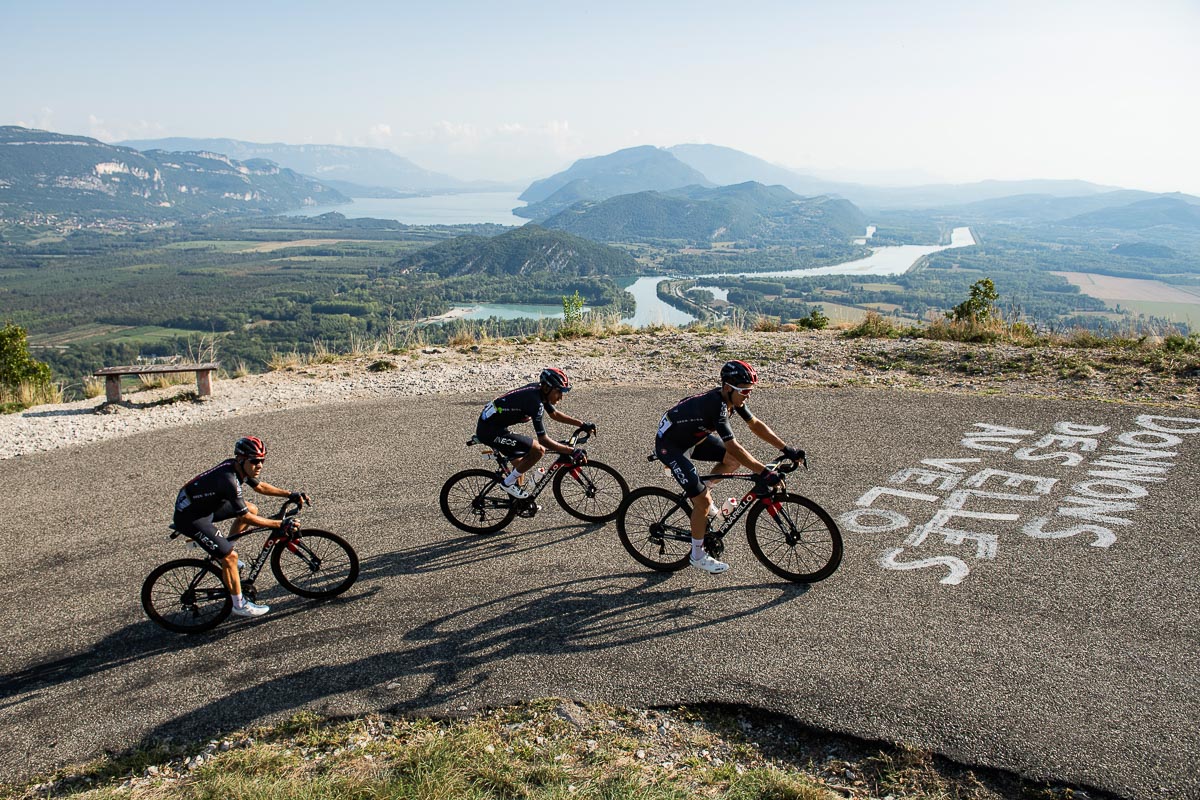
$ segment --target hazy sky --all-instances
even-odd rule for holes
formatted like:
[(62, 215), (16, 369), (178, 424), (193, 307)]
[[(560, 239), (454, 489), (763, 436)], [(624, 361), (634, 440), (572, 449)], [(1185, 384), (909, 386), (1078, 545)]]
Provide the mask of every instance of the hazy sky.
[(893, 177), (893, 181), (1073, 178), (1142, 189), (1200, 193), (1200, 4), (1199, 0), (874, 2), (706, 2), (569, 2), (313, 2), (262, 0), (193, 3), (0, 0), (4, 32), (0, 60), (0, 122), (117, 140), (169, 136), (226, 137), (265, 142), (358, 144), (386, 147), (426, 167), (464, 177), (523, 181), (562, 169), (576, 158), (641, 144), (713, 143), (733, 147), (787, 166), (843, 177)]

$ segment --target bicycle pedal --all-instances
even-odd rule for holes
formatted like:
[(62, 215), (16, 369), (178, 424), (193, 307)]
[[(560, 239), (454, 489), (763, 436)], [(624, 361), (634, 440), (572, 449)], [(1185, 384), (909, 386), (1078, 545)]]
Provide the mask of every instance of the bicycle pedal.
[(540, 507), (535, 501), (518, 512), (518, 515), (525, 518), (533, 518), (540, 509)]

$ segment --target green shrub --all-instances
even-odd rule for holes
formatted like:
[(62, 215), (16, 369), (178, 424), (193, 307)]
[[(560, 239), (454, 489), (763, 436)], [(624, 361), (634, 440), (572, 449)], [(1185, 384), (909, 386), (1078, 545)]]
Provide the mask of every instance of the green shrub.
[(830, 321), (828, 317), (824, 315), (821, 307), (817, 306), (812, 309), (808, 316), (799, 319), (795, 322), (802, 328), (813, 330), (819, 330), (824, 329), (828, 326)]
[(900, 335), (894, 323), (889, 319), (874, 311), (869, 311), (859, 324), (846, 331), (843, 335), (848, 338), (896, 338)]

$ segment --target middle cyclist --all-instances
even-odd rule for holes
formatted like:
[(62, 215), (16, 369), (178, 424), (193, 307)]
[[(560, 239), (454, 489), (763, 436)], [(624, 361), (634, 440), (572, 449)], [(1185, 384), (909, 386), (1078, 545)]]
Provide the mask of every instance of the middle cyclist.
[[(487, 404), (483, 410), (477, 424), (476, 435), (480, 442), (491, 446), (512, 460), (513, 467), (502, 483), (503, 490), (516, 499), (526, 499), (528, 495), (519, 483), (522, 476), (536, 465), (548, 449), (570, 458), (577, 463), (586, 460), (586, 452), (581, 448), (573, 449), (549, 437), (546, 432), (543, 420), (543, 410), (556, 421), (593, 432), (597, 429), (595, 423), (585, 423), (557, 410), (555, 406), (571, 388), (566, 372), (556, 368), (546, 368), (541, 372), (539, 381), (513, 390)], [(507, 427), (531, 420), (537, 436), (536, 441), (527, 436), (510, 432)]]
[(782, 451), (786, 457), (796, 460), (803, 459), (803, 452), (787, 446), (765, 423), (753, 416), (745, 404), (758, 378), (751, 364), (738, 360), (725, 363), (720, 374), (722, 385), (716, 389), (684, 399), (664, 414), (657, 432), (655, 452), (661, 462), (668, 467), (693, 504), (690, 521), (692, 551), (690, 561), (692, 566), (714, 574), (728, 570), (728, 564), (714, 558), (703, 549), (709, 516), (715, 512), (707, 482), (701, 482), (696, 468), (688, 456), (699, 461), (719, 462), (713, 469), (713, 474), (725, 474), (735, 471), (739, 463), (759, 474), (767, 485), (778, 483), (782, 476), (769, 470), (735, 440), (728, 421), (730, 408), (737, 413), (757, 437)]

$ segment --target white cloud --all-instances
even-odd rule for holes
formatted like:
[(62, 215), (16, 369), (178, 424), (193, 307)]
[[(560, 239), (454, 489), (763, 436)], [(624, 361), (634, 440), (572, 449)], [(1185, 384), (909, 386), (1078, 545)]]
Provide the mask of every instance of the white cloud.
[(111, 142), (138, 139), (150, 139), (164, 137), (168, 132), (166, 126), (159, 122), (153, 122), (145, 120), (115, 124), (110, 124), (95, 114), (88, 114), (88, 130), (91, 137), (102, 141)]
[(48, 107), (41, 107), (31, 121), (17, 120), (16, 125), (26, 128), (53, 131), (53, 126), (54, 110)]

